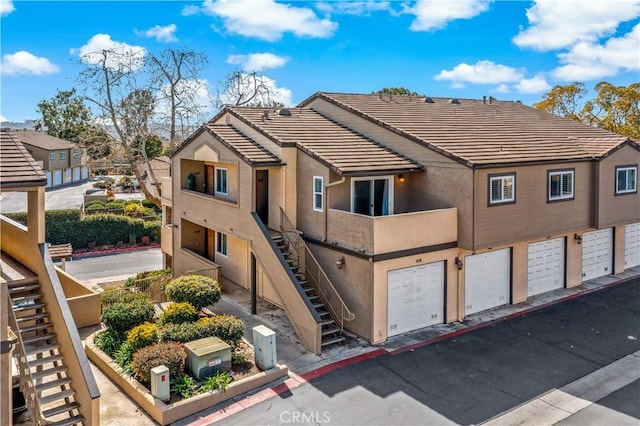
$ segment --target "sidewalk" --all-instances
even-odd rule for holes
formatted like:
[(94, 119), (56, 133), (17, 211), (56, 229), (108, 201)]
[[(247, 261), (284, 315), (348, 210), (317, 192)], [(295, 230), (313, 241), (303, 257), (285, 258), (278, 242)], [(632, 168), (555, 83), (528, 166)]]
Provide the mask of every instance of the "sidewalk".
[[(640, 267), (635, 267), (617, 275), (597, 278), (575, 288), (557, 290), (533, 297), (525, 303), (504, 306), (469, 316), (464, 322), (437, 325), (391, 338), (383, 344), (373, 346), (357, 338), (348, 338), (345, 346), (338, 346), (325, 351), (320, 356), (307, 352), (296, 337), (292, 327), (283, 311), (267, 303), (261, 302), (258, 306), (258, 315), (251, 315), (248, 310), (248, 292), (231, 289), (231, 295), (225, 294), (216, 306), (216, 312), (234, 314), (246, 323), (245, 339), (252, 341), (252, 327), (263, 324), (275, 331), (278, 362), (289, 366), (290, 378), (272, 383), (269, 387), (258, 389), (179, 421), (176, 425), (205, 426), (274, 396), (281, 394), (338, 368), (387, 353), (395, 354), (407, 351), (521, 315), (607, 287), (623, 283), (640, 275)], [(105, 378), (101, 379), (101, 373), (96, 372), (98, 384), (102, 393), (101, 404), (101, 425), (154, 425), (139, 408)]]

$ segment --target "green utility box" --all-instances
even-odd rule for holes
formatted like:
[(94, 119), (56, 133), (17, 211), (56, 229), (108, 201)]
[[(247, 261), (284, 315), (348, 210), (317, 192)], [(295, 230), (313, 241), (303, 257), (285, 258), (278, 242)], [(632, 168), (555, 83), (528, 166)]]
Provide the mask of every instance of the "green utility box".
[(220, 339), (216, 337), (208, 337), (184, 344), (187, 354), (186, 366), (190, 374), (199, 381), (214, 375), (218, 372), (231, 371), (231, 346)]

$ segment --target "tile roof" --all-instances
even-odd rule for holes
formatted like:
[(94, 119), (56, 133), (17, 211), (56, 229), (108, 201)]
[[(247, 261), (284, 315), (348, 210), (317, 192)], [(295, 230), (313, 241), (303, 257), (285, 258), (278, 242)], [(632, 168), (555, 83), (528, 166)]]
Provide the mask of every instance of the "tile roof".
[[(283, 146), (296, 146), (340, 175), (347, 175), (351, 176), (419, 171), (423, 169), (421, 165), (354, 131), (347, 128), (308, 108), (284, 109), (289, 114), (281, 114), (272, 109), (262, 108), (236, 108), (229, 108), (230, 113), (249, 123), (257, 130)], [(269, 118), (263, 118), (266, 111)]]
[(30, 145), (47, 150), (61, 150), (74, 148), (75, 144), (71, 142), (49, 135), (45, 133), (27, 129), (16, 130), (16, 134), (24, 144)]
[(425, 102), (426, 97), (392, 96), (366, 95), (331, 93), (318, 93), (302, 103), (304, 107), (317, 97), (328, 101), (470, 166), (543, 161), (589, 159), (602, 156), (629, 139), (624, 136), (553, 115), (512, 101), (486, 101), (459, 98), (459, 104), (452, 103), (450, 98), (430, 98), (434, 103)]
[(282, 164), (281, 159), (249, 137), (242, 133), (231, 125), (206, 123), (205, 128), (222, 143), (237, 154), (246, 162), (251, 165), (267, 165)]
[(16, 132), (4, 129), (0, 131), (0, 188), (30, 187), (35, 186), (45, 186), (47, 181), (46, 177), (42, 169), (27, 151), (21, 142), (16, 136)]

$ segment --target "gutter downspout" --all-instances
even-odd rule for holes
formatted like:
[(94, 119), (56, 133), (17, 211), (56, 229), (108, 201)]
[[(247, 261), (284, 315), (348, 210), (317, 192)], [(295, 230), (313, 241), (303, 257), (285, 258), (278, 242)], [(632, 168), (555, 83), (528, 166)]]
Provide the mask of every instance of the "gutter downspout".
[(324, 210), (324, 236), (323, 241), (325, 242), (327, 241), (328, 229), (327, 231), (328, 225), (328, 220), (329, 198), (329, 188), (343, 183), (346, 181), (346, 177), (342, 176), (342, 178), (338, 181), (333, 182), (326, 185), (325, 188), (326, 198), (326, 202)]

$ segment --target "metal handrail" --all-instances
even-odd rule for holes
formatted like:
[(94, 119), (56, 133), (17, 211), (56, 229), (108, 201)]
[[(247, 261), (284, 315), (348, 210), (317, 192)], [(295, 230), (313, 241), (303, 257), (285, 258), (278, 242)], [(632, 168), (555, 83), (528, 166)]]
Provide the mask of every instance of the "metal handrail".
[[(338, 324), (342, 331), (344, 328), (344, 322), (353, 320), (355, 316), (349, 309), (315, 257), (302, 238), (299, 232), (288, 218), (282, 208), (280, 208), (281, 217), (280, 226), (283, 238), (298, 262), (298, 265), (316, 289), (325, 304)], [(305, 256), (300, 256), (301, 252)]]
[(26, 405), (30, 413), (31, 420), (35, 426), (44, 426), (46, 422), (42, 415), (39, 402), (37, 397), (36, 386), (27, 362), (27, 357), (24, 350), (24, 344), (21, 333), (17, 324), (17, 319), (13, 307), (13, 303), (9, 295), (10, 316), (9, 317), (11, 329), (16, 331), (16, 335), (18, 340), (15, 348), (15, 352), (18, 363), (18, 367), (20, 374), (20, 390), (22, 391)]

